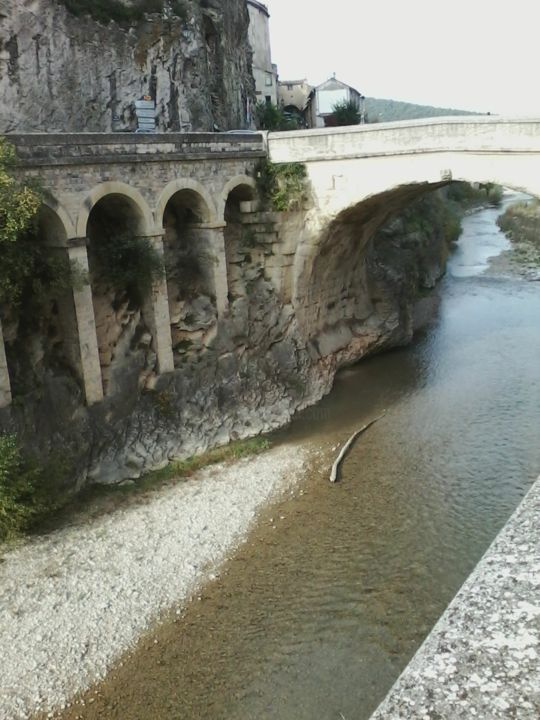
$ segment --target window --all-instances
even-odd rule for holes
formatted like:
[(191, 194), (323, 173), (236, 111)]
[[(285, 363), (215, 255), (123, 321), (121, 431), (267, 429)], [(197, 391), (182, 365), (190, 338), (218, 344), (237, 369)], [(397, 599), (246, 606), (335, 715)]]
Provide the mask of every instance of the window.
[(268, 86), (272, 86), (273, 82), (272, 81), (272, 76), (270, 75), (266, 75), (265, 80), (265, 85)]

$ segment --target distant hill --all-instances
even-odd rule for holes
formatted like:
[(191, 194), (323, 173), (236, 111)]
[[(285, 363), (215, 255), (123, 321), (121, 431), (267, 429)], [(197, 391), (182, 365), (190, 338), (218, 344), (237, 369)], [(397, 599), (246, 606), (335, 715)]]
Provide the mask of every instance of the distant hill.
[(368, 122), (385, 122), (401, 120), (416, 119), (440, 116), (457, 115), (480, 115), (481, 113), (466, 111), (462, 110), (421, 105), (406, 102), (366, 97), (365, 102), (365, 107), (368, 119)]

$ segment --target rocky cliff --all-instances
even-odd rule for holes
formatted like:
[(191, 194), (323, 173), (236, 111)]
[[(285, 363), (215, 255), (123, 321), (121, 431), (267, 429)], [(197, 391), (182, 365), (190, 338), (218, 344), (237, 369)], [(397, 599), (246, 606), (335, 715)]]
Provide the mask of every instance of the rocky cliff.
[[(109, 313), (106, 350), (123, 357), (122, 367), (103, 378), (115, 386), (102, 402), (86, 408), (77, 378), (47, 359), (51, 333), (38, 328), (25, 337), (6, 326), (6, 346), (12, 374), (24, 391), (0, 415), (0, 428), (15, 433), (43, 459), (59, 453), (72, 464), (79, 482), (115, 483), (166, 463), (169, 459), (186, 457), (234, 439), (254, 435), (284, 425), (298, 409), (314, 404), (330, 389), (337, 370), (381, 349), (410, 342), (414, 329), (413, 310), (420, 294), (443, 273), (448, 246), (447, 220), (441, 199), (434, 195), (422, 199), (372, 233), (358, 225), (344, 230), (341, 245), (334, 243), (332, 264), (326, 255), (327, 274), (316, 275), (321, 285), (313, 301), (313, 319), (300, 321), (290, 287), (278, 280), (291, 270), (295, 254), (286, 254), (305, 224), (305, 212), (259, 212), (241, 218), (229, 214), (226, 231), (229, 269), (229, 309), (218, 323), (209, 296), (177, 295), (174, 274), (169, 275), (169, 290), (178, 300), (171, 315), (171, 331), (174, 339), (175, 371), (159, 376), (151, 386), (140, 381), (147, 375), (147, 347), (140, 346), (144, 334), (132, 333), (133, 341), (119, 351), (126, 312)], [(98, 323), (107, 310), (107, 293), (93, 299)], [(34, 357), (36, 347), (41, 362), (28, 369), (16, 359)]]
[[(106, 131), (135, 129), (134, 101), (147, 94), (155, 100), (157, 125), (160, 130), (210, 130), (215, 126), (228, 129), (245, 127), (247, 110), (254, 95), (254, 83), (251, 70), (251, 50), (247, 39), (248, 17), (245, 0), (184, 0), (180, 3), (166, 3), (165, 11), (128, 17), (122, 22), (107, 19), (107, 3), (69, 2), (58, 0), (0, 0), (0, 94), (3, 100), (0, 109), (0, 133), (43, 131)], [(100, 13), (85, 14), (86, 8), (104, 7)], [(150, 9), (156, 9), (160, 3), (150, 3)], [(66, 6), (79, 11), (76, 16)]]

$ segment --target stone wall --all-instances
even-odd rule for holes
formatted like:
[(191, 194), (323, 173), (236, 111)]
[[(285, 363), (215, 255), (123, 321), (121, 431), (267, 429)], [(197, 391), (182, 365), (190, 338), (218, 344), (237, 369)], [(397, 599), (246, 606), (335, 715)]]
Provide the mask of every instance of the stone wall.
[(155, 101), (157, 126), (160, 130), (187, 131), (246, 127), (248, 106), (255, 96), (251, 67), (251, 50), (247, 36), (249, 22), (245, 0), (229, 0), (225, 3), (185, 1), (186, 18), (151, 15), (130, 26), (97, 23), (88, 15), (74, 17), (58, 0), (0, 0), (0, 91), (3, 101), (0, 111), (0, 133), (37, 131), (62, 132), (127, 130), (136, 128), (133, 101), (149, 94)]
[(540, 480), (538, 478), (518, 508), (496, 538), (378, 708), (369, 720), (415, 720), (451, 718), (457, 720), (473, 718), (536, 720), (540, 707), (540, 679), (538, 619), (540, 615), (538, 600), (538, 580), (540, 572)]
[[(46, 458), (58, 451), (75, 463), (78, 482), (114, 482), (139, 476), (142, 472), (238, 438), (254, 435), (284, 425), (297, 410), (314, 403), (330, 390), (336, 370), (377, 350), (409, 341), (412, 335), (411, 317), (419, 284), (431, 284), (444, 268), (444, 240), (436, 231), (419, 243), (400, 232), (398, 220), (390, 230), (392, 253), (385, 249), (385, 239), (359, 224), (354, 233), (343, 230), (343, 247), (326, 275), (318, 275), (320, 301), (313, 299), (323, 332), (299, 323), (292, 290), (297, 245), (305, 225), (305, 211), (285, 213), (253, 211), (253, 202), (243, 200), (245, 189), (231, 194), (226, 204), (226, 225), (218, 230), (193, 227), (192, 231), (222, 233), (225, 243), (227, 282), (227, 304), (218, 310), (207, 292), (178, 293), (186, 279), (180, 273), (169, 281), (170, 334), (175, 362), (168, 372), (157, 372), (152, 364), (153, 330), (147, 327), (139, 335), (129, 329), (142, 321), (139, 313), (126, 322), (124, 336), (109, 334), (111, 357), (100, 358), (106, 392), (102, 401), (85, 405), (83, 389), (74, 374), (44, 366), (36, 385), (0, 414), (3, 430), (16, 430), (29, 446)], [(102, 315), (107, 313), (107, 298), (102, 294), (94, 309), (99, 338)], [(110, 328), (122, 329), (127, 309), (119, 307), (113, 322), (108, 318)], [(327, 301), (341, 295), (341, 306)], [(173, 247), (177, 244), (177, 236), (168, 238)], [(430, 272), (417, 271), (425, 265)]]
[[(402, 187), (354, 204), (328, 221), (316, 217), (311, 186), (305, 187), (306, 207), (293, 213), (259, 209), (257, 180), (259, 164), (266, 154), (259, 134), (166, 133), (150, 135), (85, 133), (64, 136), (51, 134), (12, 135), (20, 160), (16, 173), (39, 180), (45, 191), (37, 228), (40, 246), (67, 259), (78, 281), (61, 296), (50, 298), (50, 312), (34, 312), (31, 325), (14, 324), (5, 312), (0, 313), (7, 347), (7, 369), (0, 353), (0, 430), (18, 433), (28, 447), (45, 459), (59, 453), (73, 465), (77, 482), (116, 482), (213, 446), (273, 429), (287, 422), (295, 411), (314, 403), (330, 390), (336, 370), (380, 349), (410, 341), (414, 329), (413, 310), (420, 287), (431, 286), (444, 269), (445, 245), (441, 223), (429, 221), (430, 232), (418, 233), (398, 219), (401, 210), (432, 188), (426, 184)], [(151, 245), (163, 258), (166, 272), (143, 297), (133, 298), (124, 286), (115, 287), (101, 252), (117, 239), (134, 247), (136, 241)], [(11, 405), (9, 376), (17, 380)]]

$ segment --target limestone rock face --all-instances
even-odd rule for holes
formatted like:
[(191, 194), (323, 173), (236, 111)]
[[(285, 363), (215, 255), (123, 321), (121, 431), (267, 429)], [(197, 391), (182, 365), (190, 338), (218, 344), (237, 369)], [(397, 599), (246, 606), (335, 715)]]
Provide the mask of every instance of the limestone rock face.
[(135, 130), (134, 101), (147, 94), (155, 99), (157, 130), (212, 130), (215, 125), (222, 129), (246, 127), (247, 110), (255, 94), (251, 69), (251, 51), (247, 37), (248, 17), (245, 0), (229, 0), (223, 3), (203, 3), (185, 0), (185, 18), (149, 15), (139, 22), (124, 26), (114, 22), (100, 23), (87, 16), (72, 16), (59, 0), (0, 0), (0, 94), (3, 100), (0, 109), (0, 133), (44, 131), (48, 132), (113, 131)]
[[(139, 477), (143, 472), (239, 438), (252, 436), (284, 425), (297, 410), (312, 405), (330, 390), (336, 371), (380, 350), (409, 342), (415, 329), (414, 313), (420, 290), (430, 286), (443, 271), (448, 247), (438, 223), (425, 223), (422, 231), (415, 230), (418, 210), (374, 231), (349, 224), (332, 228), (332, 251), (313, 263), (312, 290), (303, 306), (290, 290), (296, 257), (286, 251), (304, 223), (306, 213), (256, 213), (228, 222), (225, 234), (229, 285), (229, 307), (218, 317), (212, 297), (202, 294), (181, 294), (179, 285), (169, 283), (171, 334), (174, 351), (174, 371), (157, 375), (150, 328), (144, 324), (144, 313), (113, 299), (111, 293), (94, 287), (94, 306), (105, 395), (103, 401), (87, 407), (83, 403), (82, 388), (50, 346), (55, 336), (51, 330), (52, 312), (31, 335), (25, 336), (13, 320), (5, 317), (7, 355), (19, 387), (27, 390), (21, 400), (0, 411), (0, 431), (15, 432), (38, 457), (48, 458), (61, 448), (62, 456), (74, 464), (77, 483), (115, 483)], [(430, 205), (419, 214), (424, 218)]]

